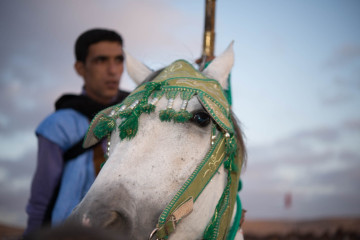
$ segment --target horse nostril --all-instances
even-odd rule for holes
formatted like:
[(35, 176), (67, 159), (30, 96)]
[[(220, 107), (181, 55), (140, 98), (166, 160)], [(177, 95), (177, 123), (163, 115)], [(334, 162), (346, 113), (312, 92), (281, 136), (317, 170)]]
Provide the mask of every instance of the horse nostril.
[(114, 211), (111, 211), (110, 214), (109, 219), (107, 220), (103, 223), (102, 227), (106, 228), (107, 227), (111, 227), (112, 225), (116, 225), (116, 221), (120, 219), (121, 217), (118, 212)]
[(81, 222), (83, 226), (90, 227), (91, 226), (90, 219), (87, 215), (88, 214), (83, 214), (82, 221), (83, 222)]
[(121, 213), (117, 211), (113, 210), (111, 210), (107, 215), (106, 219), (104, 219), (104, 221), (101, 225), (102, 228), (111, 229), (115, 229), (118, 231), (123, 232), (121, 233), (125, 235), (123, 236), (129, 236), (132, 234), (133, 228), (133, 224), (131, 218), (130, 220), (128, 215), (127, 217), (127, 213)]

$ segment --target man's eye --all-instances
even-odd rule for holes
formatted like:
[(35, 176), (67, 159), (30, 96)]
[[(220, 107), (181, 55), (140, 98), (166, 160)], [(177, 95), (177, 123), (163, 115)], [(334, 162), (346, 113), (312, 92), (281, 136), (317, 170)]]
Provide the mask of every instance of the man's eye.
[(120, 63), (124, 62), (124, 56), (119, 56), (115, 58), (116, 62)]
[(107, 59), (104, 57), (98, 57), (95, 59), (95, 63), (104, 63)]
[(200, 127), (205, 127), (209, 125), (211, 121), (211, 119), (208, 113), (204, 111), (199, 111), (194, 113), (192, 118), (191, 121)]

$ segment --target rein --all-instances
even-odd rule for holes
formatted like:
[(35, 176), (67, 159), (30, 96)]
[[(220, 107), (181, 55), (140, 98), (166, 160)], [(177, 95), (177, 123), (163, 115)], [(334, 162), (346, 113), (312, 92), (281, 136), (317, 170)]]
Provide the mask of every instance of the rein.
[[(229, 228), (237, 230), (239, 223), (235, 221), (233, 227), (230, 226), (232, 214), (236, 200), (241, 167), (241, 160), (237, 154), (237, 145), (234, 128), (231, 118), (230, 106), (219, 83), (215, 80), (209, 79), (194, 69), (190, 64), (183, 60), (178, 60), (163, 70), (153, 81), (144, 83), (135, 89), (122, 103), (106, 109), (97, 114), (91, 123), (83, 145), (85, 148), (95, 144), (103, 138), (110, 135), (116, 126), (116, 121), (119, 117), (124, 120), (119, 124), (119, 138), (124, 139), (131, 139), (136, 135), (138, 128), (138, 119), (141, 114), (154, 112), (157, 102), (164, 96), (169, 100), (166, 109), (160, 111), (159, 116), (161, 121), (187, 122), (192, 116), (186, 109), (189, 100), (196, 96), (213, 120), (212, 127), (212, 143), (207, 154), (160, 215), (158, 222), (149, 239), (156, 237), (156, 239), (167, 239), (175, 230), (178, 223), (192, 212), (194, 203), (223, 163), (227, 173), (227, 183), (215, 209), (214, 213), (203, 234), (203, 239), (233, 239), (235, 235), (229, 232)], [(179, 93), (182, 100), (180, 111), (176, 112), (173, 108), (173, 102)], [(241, 213), (241, 204), (238, 204), (237, 214)]]
[[(233, 209), (235, 203), (233, 200), (237, 192), (238, 182), (234, 181), (239, 174), (231, 168), (231, 164), (226, 164), (227, 159), (226, 146), (226, 142), (230, 140), (223, 133), (219, 132), (215, 139), (214, 143), (205, 157), (167, 206), (160, 216), (157, 226), (153, 231), (156, 235), (157, 239), (166, 239), (176, 228), (177, 223), (184, 217), (190, 214), (192, 210), (193, 204), (213, 177), (223, 163), (228, 170), (227, 184), (217, 205), (213, 216), (210, 222), (204, 232), (204, 239), (224, 239), (230, 224)], [(149, 239), (152, 239), (151, 234)]]

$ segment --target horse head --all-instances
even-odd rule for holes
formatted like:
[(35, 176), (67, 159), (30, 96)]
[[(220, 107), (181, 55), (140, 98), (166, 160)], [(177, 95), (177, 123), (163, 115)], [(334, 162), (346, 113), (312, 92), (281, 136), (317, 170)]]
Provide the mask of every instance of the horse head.
[(240, 129), (239, 130), (224, 92), (227, 87), (227, 79), (233, 64), (232, 43), (224, 53), (212, 61), (201, 73), (185, 60), (179, 60), (158, 72), (153, 72), (130, 55), (126, 55), (127, 66), (129, 74), (139, 85), (122, 103), (106, 109), (97, 114), (92, 121), (84, 142), (85, 147), (92, 146), (103, 138), (108, 137), (108, 158), (94, 183), (82, 201), (74, 210), (68, 220), (91, 226), (117, 229), (126, 239), (145, 239), (153, 232), (157, 238), (184, 239), (211, 239), (224, 238), (228, 233), (234, 218), (239, 177), (245, 151)]

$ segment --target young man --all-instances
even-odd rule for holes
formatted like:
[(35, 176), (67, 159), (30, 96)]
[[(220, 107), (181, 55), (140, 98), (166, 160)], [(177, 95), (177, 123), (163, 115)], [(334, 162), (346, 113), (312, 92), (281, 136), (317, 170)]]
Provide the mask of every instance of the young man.
[(63, 221), (84, 196), (93, 182), (100, 168), (100, 164), (104, 161), (104, 147), (100, 144), (91, 149), (86, 150), (82, 149), (82, 141), (87, 131), (91, 119), (102, 109), (122, 101), (129, 93), (119, 90), (119, 85), (123, 70), (124, 57), (122, 48), (123, 44), (121, 36), (113, 31), (102, 29), (92, 29), (80, 35), (75, 44), (75, 54), (76, 58), (75, 67), (76, 72), (83, 78), (84, 86), (81, 95), (65, 94), (55, 103), (56, 111), (47, 117), (36, 129), (36, 134), (38, 138), (38, 162), (31, 189), (31, 195), (27, 206), (28, 224), (25, 235), (47, 224), (55, 224)]

